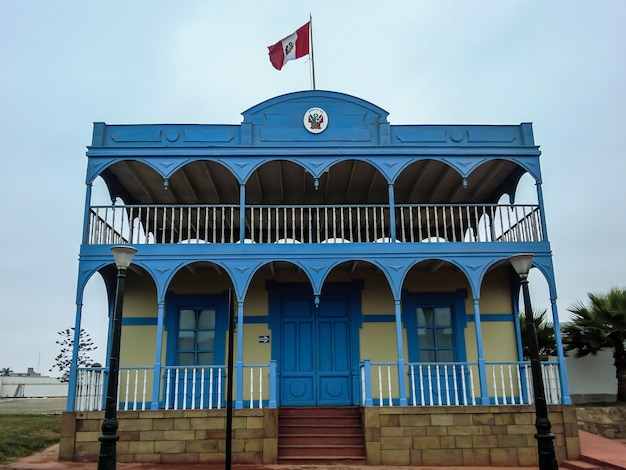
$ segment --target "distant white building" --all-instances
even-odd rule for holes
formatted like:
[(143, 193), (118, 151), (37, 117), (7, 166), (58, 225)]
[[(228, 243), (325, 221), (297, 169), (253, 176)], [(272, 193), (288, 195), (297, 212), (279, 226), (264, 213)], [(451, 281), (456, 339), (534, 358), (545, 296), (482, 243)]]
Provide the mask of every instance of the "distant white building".
[(33, 368), (28, 368), (27, 373), (11, 373), (7, 376), (0, 376), (0, 398), (31, 398), (54, 397), (66, 397), (68, 389), (67, 383), (60, 382), (58, 378), (41, 376), (41, 374), (35, 372)]
[(582, 403), (605, 402), (615, 401), (617, 392), (617, 381), (615, 368), (613, 363), (612, 350), (603, 350), (594, 356), (591, 355), (580, 358), (576, 358), (572, 355), (566, 357), (566, 362), (570, 386), (571, 397), (575, 404)]

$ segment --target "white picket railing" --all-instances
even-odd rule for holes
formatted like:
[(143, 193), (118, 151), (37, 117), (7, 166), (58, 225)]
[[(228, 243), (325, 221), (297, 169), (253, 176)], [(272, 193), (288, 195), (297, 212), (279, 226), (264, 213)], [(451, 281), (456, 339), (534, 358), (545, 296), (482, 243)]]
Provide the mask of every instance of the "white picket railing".
[(166, 367), (164, 374), (164, 406), (165, 410), (172, 409), (221, 409), (223, 401), (223, 389), (222, 382), (226, 377), (226, 366), (216, 366), (212, 367), (192, 367), (188, 368)]
[[(441, 363), (411, 363), (407, 365), (408, 389), (408, 406), (474, 406), (481, 403), (483, 394), (480, 388), (478, 363)], [(525, 362), (486, 363), (487, 387), (486, 395), (491, 403), (498, 405), (517, 405), (534, 403), (532, 376), (529, 363)], [(399, 397), (397, 367), (396, 363), (373, 363), (366, 361), (361, 366), (361, 383), (362, 405), (369, 406), (397, 406)], [(541, 362), (546, 404), (561, 404), (561, 387), (558, 367), (558, 363)]]
[[(396, 240), (392, 240), (390, 207), (385, 205), (303, 206), (246, 206), (245, 211), (244, 243), (348, 243), (399, 242), (488, 242), (506, 241), (533, 242), (544, 240), (540, 213), (538, 205), (405, 205), (395, 206), (395, 232)], [(124, 206), (92, 206), (90, 211), (87, 244), (120, 244), (237, 243), (241, 242), (240, 225), (240, 207), (235, 205), (128, 205)]]
[[(493, 391), (492, 393), (495, 404), (534, 404), (534, 399), (532, 371), (529, 362), (513, 362), (511, 363), (487, 363), (487, 375)], [(558, 364), (550, 362), (542, 362), (542, 376), (544, 384), (544, 391), (547, 404), (559, 404), (561, 400), (561, 391)]]
[[(163, 367), (161, 373), (160, 407), (167, 410), (208, 409), (223, 409), (226, 399), (227, 367), (222, 365), (200, 367)], [(118, 395), (118, 410), (150, 410), (152, 398), (153, 369), (146, 367), (140, 368), (121, 368), (119, 372)], [(106, 368), (81, 368), (78, 370), (75, 406), (75, 411), (95, 411), (104, 409)], [(269, 385), (272, 379), (269, 365), (247, 365), (243, 367), (249, 375), (244, 382), (246, 399), (250, 408), (263, 408), (270, 399)]]
[[(479, 383), (478, 363), (459, 362), (455, 363), (410, 363), (406, 367), (409, 406), (474, 406), (481, 403), (482, 392)], [(163, 367), (161, 374), (161, 392), (160, 407), (166, 409), (222, 409), (225, 405), (226, 366), (208, 366), (204, 367)], [(491, 403), (498, 405), (534, 404), (532, 376), (529, 363), (525, 362), (486, 363), (487, 395)], [(399, 397), (398, 382), (398, 369), (396, 363), (373, 363), (366, 361), (360, 365), (362, 406), (397, 406)], [(150, 410), (153, 370), (149, 368), (122, 368), (119, 373), (118, 410)], [(275, 400), (276, 375), (270, 365), (245, 365), (244, 370), (244, 395), (249, 408), (262, 408)], [(104, 391), (106, 368), (82, 368), (78, 370), (75, 411), (95, 411), (104, 409)], [(558, 362), (541, 362), (547, 404), (559, 404), (561, 400), (561, 388)]]
[(93, 411), (102, 410), (104, 406), (104, 399), (105, 393), (104, 389), (105, 377), (105, 368), (89, 368), (87, 369), (79, 369), (77, 377), (75, 407), (75, 411)]
[(469, 363), (418, 363), (409, 365), (409, 370), (411, 397), (410, 404), (414, 406), (422, 406), (443, 405), (447, 406), (476, 405), (477, 401), (474, 379), (478, 372), (477, 364)]

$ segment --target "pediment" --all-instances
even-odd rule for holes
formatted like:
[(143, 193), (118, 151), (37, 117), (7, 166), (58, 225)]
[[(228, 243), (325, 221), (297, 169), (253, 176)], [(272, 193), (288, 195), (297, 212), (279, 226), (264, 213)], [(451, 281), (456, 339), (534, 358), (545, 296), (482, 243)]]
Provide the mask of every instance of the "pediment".
[[(242, 128), (251, 125), (252, 143), (258, 145), (266, 144), (276, 145), (282, 142), (293, 144), (300, 142), (304, 144), (309, 142), (318, 144), (325, 142), (332, 143), (341, 142), (365, 145), (380, 143), (381, 127), (388, 128), (388, 112), (371, 103), (356, 97), (336, 92), (312, 90), (292, 93), (272, 98), (244, 111), (243, 116)], [(326, 113), (327, 127), (323, 132), (315, 133), (310, 132), (305, 124), (307, 113), (311, 108), (320, 108)]]

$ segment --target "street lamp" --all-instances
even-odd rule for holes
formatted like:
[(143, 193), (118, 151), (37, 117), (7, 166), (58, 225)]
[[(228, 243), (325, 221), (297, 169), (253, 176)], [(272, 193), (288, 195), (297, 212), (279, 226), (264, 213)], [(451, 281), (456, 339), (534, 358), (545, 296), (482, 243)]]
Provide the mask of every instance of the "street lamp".
[(539, 357), (539, 350), (528, 285), (528, 274), (532, 266), (533, 254), (518, 254), (508, 258), (519, 277), (523, 293), (529, 358), (531, 366), (536, 416), (535, 426), (538, 431), (535, 435), (538, 445), (539, 470), (558, 470), (558, 465), (555, 453), (554, 442), (555, 435), (551, 432), (551, 425), (548, 415), (543, 379)]
[(100, 452), (98, 460), (98, 470), (114, 470), (116, 466), (116, 444), (119, 439), (117, 434), (118, 424), (116, 415), (118, 398), (117, 394), (119, 367), (122, 313), (126, 273), (137, 250), (130, 246), (115, 246), (111, 248), (117, 269), (117, 281), (114, 305), (110, 351), (108, 363), (109, 370), (106, 397), (105, 413), (101, 428), (102, 434), (98, 439), (100, 443)]

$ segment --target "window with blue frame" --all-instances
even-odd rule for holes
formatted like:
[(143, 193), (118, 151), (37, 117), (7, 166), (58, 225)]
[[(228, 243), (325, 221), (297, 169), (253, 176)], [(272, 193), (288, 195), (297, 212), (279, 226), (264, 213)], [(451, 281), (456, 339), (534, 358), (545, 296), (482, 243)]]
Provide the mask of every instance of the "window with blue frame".
[(416, 309), (417, 344), (419, 357), (419, 362), (451, 362), (455, 361), (455, 352), (453, 328), (452, 315), (452, 309), (448, 306), (423, 306)]
[(402, 297), (402, 317), (407, 333), (409, 361), (414, 363), (457, 362), (463, 362), (466, 358), (464, 331), (466, 324), (465, 300), (467, 293), (464, 288), (453, 292), (429, 293), (404, 291)]
[(215, 352), (216, 320), (216, 309), (200, 309), (180, 308), (178, 314), (178, 366), (193, 366), (210, 365), (214, 364)]
[(467, 373), (469, 369), (459, 364), (466, 361), (464, 334), (466, 323), (465, 300), (467, 295), (465, 289), (454, 292), (444, 293), (424, 293), (404, 291), (402, 299), (402, 316), (407, 335), (409, 359), (409, 382), (411, 386), (411, 396), (416, 404), (435, 405), (446, 405), (462, 403), (469, 387)]
[(163, 400), (168, 402), (168, 406), (182, 408), (217, 406), (218, 401), (223, 401), (223, 389), (226, 375), (225, 360), (225, 339), (228, 322), (228, 294), (196, 295), (180, 295), (169, 293), (166, 300), (165, 328), (167, 332), (166, 370), (163, 377), (164, 383)]

